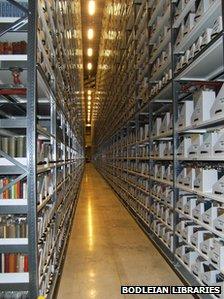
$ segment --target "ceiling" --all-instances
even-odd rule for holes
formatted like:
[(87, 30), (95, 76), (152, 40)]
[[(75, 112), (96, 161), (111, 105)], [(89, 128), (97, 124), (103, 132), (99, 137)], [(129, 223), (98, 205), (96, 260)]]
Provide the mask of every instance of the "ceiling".
[[(95, 81), (96, 77), (98, 60), (99, 46), (101, 34), (101, 31), (103, 12), (105, 0), (95, 0), (95, 7), (96, 7), (94, 15), (89, 15), (88, 6), (90, 1), (82, 0), (81, 3), (82, 25), (83, 54), (84, 74), (84, 85), (86, 89), (91, 88), (95, 88)], [(94, 36), (92, 40), (87, 39), (87, 32), (90, 27), (94, 30)], [(93, 51), (93, 56), (88, 58), (87, 53), (87, 49), (92, 47)], [(87, 68), (87, 63), (91, 62), (93, 66), (92, 70), (90, 72)]]

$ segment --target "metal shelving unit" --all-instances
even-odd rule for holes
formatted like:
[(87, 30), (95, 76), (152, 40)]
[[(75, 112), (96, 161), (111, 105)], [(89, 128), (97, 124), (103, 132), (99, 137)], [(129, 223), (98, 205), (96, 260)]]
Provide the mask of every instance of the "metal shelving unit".
[[(40, 294), (46, 298), (54, 298), (57, 284), (59, 278), (77, 200), (84, 165), (82, 108), (83, 76), (82, 71), (79, 67), (82, 63), (82, 57), (76, 55), (76, 50), (82, 47), (81, 38), (75, 33), (81, 30), (80, 3), (76, 1), (36, 1), (29, 0), (18, 1), (0, 1), (1, 11), (0, 21), (1, 25), (0, 36), (0, 44), (4, 46), (0, 58), (0, 163), (0, 252), (1, 256), (0, 269), (0, 298), (11, 296), (18, 298), (37, 298)], [(18, 53), (21, 49), (17, 43), (26, 44), (26, 53)], [(4, 10), (4, 5), (9, 10)]]
[[(123, 44), (122, 52), (114, 46), (114, 53), (122, 56), (115, 72), (111, 73), (112, 66), (107, 60), (109, 71), (103, 73), (104, 85), (101, 79), (102, 74), (96, 78), (100, 101), (100, 108), (94, 123), (94, 162), (96, 167), (112, 187), (128, 210), (168, 261), (173, 269), (190, 285), (208, 285), (224, 287), (223, 270), (222, 264), (223, 258), (221, 254), (224, 231), (222, 227), (223, 201), (222, 185), (223, 169), (222, 141), (223, 109), (221, 102), (223, 98), (223, 52), (223, 1), (218, 0), (212, 1), (167, 1), (134, 1), (126, 11), (120, 36), (127, 35), (127, 42)], [(136, 42), (136, 68), (128, 55), (132, 37)], [(129, 106), (129, 85), (133, 85), (135, 103), (134, 110)], [(138, 58), (138, 43), (142, 46), (141, 52), (144, 56), (146, 44), (148, 53), (143, 63), (147, 71), (141, 65), (142, 60)], [(200, 295), (201, 298), (223, 298), (223, 291), (221, 295)], [(144, 82), (147, 82), (145, 98), (139, 96)], [(140, 37), (137, 28), (141, 28), (141, 32), (148, 31), (148, 36)], [(141, 74), (142, 70), (146, 77), (134, 78), (134, 71)], [(146, 8), (148, 12), (147, 21), (140, 17)], [(101, 51), (106, 47), (102, 40)], [(122, 101), (121, 111), (118, 107)], [(123, 63), (127, 58), (128, 64)], [(109, 22), (105, 16), (104, 21)], [(207, 92), (205, 97), (203, 92)]]

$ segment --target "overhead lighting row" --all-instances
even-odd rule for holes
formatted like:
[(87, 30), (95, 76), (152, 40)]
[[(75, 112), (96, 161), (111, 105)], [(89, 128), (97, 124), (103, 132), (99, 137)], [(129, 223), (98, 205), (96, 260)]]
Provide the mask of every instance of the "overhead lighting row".
[(91, 90), (88, 90), (87, 93), (88, 94), (87, 99), (88, 99), (87, 102), (87, 123), (90, 123), (91, 119), (91, 102), (92, 98), (91, 94)]
[[(91, 90), (88, 90), (87, 93), (87, 126), (91, 126), (91, 104), (92, 98), (91, 94)], [(95, 0), (88, 0), (88, 13), (91, 17), (92, 16), (95, 14), (96, 10), (96, 5)], [(89, 27), (87, 31), (87, 37), (89, 41), (92, 41), (94, 37), (94, 32), (93, 28)], [(88, 57), (92, 57), (93, 55), (93, 48), (91, 47), (90, 46), (87, 50), (87, 55)], [(92, 70), (93, 66), (92, 62), (89, 61), (87, 64), (87, 70), (90, 71)]]
[[(89, 0), (88, 3), (88, 12), (90, 16), (93, 16), (95, 13), (96, 9), (96, 5), (95, 0)], [(88, 40), (93, 40), (94, 36), (94, 32), (93, 28), (89, 28), (87, 31), (87, 36)], [(87, 55), (88, 57), (92, 57), (93, 55), (93, 50), (92, 48), (88, 48), (87, 51)], [(93, 66), (94, 65), (90, 62), (88, 62), (87, 65), (87, 70), (90, 71), (92, 70)]]

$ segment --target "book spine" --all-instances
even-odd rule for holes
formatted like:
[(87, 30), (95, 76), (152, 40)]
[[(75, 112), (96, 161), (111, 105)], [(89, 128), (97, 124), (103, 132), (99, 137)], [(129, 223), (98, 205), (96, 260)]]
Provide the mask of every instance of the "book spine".
[[(3, 193), (3, 199), (8, 199), (10, 195), (9, 189), (6, 189)], [(9, 181), (9, 178), (5, 177), (4, 179), (3, 177), (3, 186), (4, 188), (7, 184), (8, 186)]]
[(5, 273), (5, 255), (3, 252), (1, 255), (1, 273)]
[(24, 272), (28, 272), (28, 256), (26, 256), (28, 255), (24, 256)]
[(17, 255), (15, 254), (10, 253), (9, 256), (9, 271), (7, 272), (12, 273), (17, 272)]
[(5, 257), (4, 262), (4, 273), (8, 273), (9, 271), (9, 256), (10, 254), (9, 253), (5, 253), (4, 256)]

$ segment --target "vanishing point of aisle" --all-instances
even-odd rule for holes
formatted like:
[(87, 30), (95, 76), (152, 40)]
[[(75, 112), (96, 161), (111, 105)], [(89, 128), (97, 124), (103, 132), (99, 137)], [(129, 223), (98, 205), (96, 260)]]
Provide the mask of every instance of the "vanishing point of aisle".
[(177, 298), (192, 299), (191, 296), (156, 295), (138, 296), (131, 295), (127, 296), (120, 294), (120, 286), (128, 284), (131, 285), (182, 285), (182, 283), (163, 258), (155, 248), (120, 202), (109, 186), (91, 164), (87, 163), (82, 183), (80, 195), (69, 243), (68, 249), (58, 295), (58, 299), (90, 299), (149, 298), (166, 299)]

